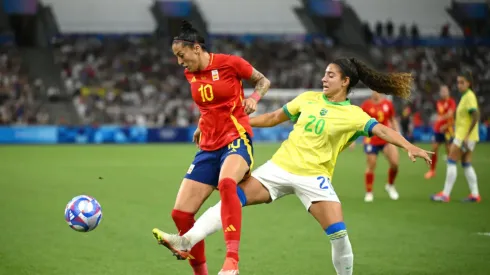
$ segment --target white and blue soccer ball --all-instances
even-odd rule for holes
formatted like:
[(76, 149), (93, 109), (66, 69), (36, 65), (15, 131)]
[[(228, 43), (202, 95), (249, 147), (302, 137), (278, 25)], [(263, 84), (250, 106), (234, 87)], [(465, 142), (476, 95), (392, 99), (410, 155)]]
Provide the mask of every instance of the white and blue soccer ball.
[(102, 216), (101, 206), (95, 198), (85, 195), (75, 196), (66, 206), (65, 211), (65, 219), (69, 226), (74, 230), (81, 232), (88, 232), (94, 230), (99, 224), (101, 220)]

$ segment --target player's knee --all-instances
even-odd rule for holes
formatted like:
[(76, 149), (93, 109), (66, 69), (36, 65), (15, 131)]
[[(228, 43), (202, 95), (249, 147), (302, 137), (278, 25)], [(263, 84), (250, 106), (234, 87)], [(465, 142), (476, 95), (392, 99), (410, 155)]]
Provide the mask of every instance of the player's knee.
[(191, 213), (182, 211), (175, 209), (174, 208), (171, 212), (171, 216), (173, 220), (176, 224), (189, 223), (191, 223), (191, 225), (194, 221), (194, 213)]
[(230, 189), (236, 190), (237, 185), (236, 181), (231, 178), (224, 178), (220, 180), (218, 184), (218, 189), (221, 191), (219, 192), (223, 191), (232, 190)]
[(342, 238), (346, 236), (347, 236), (347, 232), (345, 223), (343, 222), (338, 222), (328, 226), (325, 230), (325, 232), (330, 239), (333, 240)]

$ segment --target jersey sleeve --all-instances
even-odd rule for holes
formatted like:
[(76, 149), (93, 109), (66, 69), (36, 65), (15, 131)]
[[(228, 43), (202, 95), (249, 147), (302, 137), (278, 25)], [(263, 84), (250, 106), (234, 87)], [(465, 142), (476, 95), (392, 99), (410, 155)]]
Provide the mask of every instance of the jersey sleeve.
[(253, 66), (247, 61), (239, 56), (235, 56), (231, 55), (230, 57), (231, 63), (237, 74), (241, 79), (249, 79), (252, 75), (253, 70)]
[(372, 129), (378, 124), (377, 120), (371, 117), (365, 112), (361, 109), (357, 108), (352, 113), (352, 120), (351, 122), (353, 127), (355, 131), (355, 133), (349, 140), (349, 142), (356, 140), (357, 138), (361, 136), (365, 136), (369, 137), (373, 136)]
[(291, 121), (296, 122), (298, 119), (301, 113), (301, 104), (302, 104), (305, 93), (299, 95), (295, 98), (289, 102), (285, 104), (282, 108), (284, 112), (289, 118)]
[(478, 110), (478, 106), (476, 96), (474, 94), (470, 94), (468, 98), (465, 103), (465, 107), (470, 114)]

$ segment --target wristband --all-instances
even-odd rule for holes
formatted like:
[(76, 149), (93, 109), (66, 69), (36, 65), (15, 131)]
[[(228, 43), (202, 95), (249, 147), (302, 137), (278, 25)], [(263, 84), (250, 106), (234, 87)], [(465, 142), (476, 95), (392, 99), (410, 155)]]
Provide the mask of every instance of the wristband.
[(260, 98), (261, 100), (261, 95), (256, 91), (254, 91), (250, 96), (249, 98), (251, 98), (255, 100), (257, 102), (259, 102)]

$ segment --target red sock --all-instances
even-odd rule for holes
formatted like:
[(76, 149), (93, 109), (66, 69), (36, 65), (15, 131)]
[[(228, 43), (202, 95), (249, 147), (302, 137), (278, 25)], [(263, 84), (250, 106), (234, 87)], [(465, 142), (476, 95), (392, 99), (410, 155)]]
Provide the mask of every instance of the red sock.
[(438, 157), (436, 152), (435, 154), (433, 154), (431, 158), (432, 159), (431, 168), (429, 168), (433, 171), (435, 171), (437, 161)]
[(388, 172), (388, 184), (393, 185), (397, 175), (398, 171), (397, 167), (396, 169), (390, 168)]
[(366, 172), (365, 175), (365, 180), (366, 192), (372, 192), (373, 188), (374, 174), (369, 172)]
[(238, 261), (239, 259), (238, 254), (240, 241), (242, 213), (242, 208), (237, 192), (237, 184), (232, 178), (223, 178), (218, 185), (222, 204), (221, 211), (222, 223), (227, 251), (226, 257), (231, 257)]
[[(205, 248), (204, 241), (201, 241), (194, 246), (189, 253), (195, 258), (189, 261), (195, 273), (201, 275), (206, 275), (208, 274), (207, 270), (205, 252)], [(195, 223), (194, 214), (186, 212), (181, 211), (174, 209), (171, 214), (173, 220), (181, 236), (191, 229)]]

